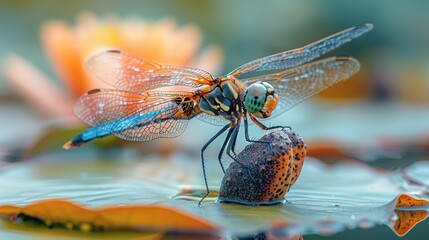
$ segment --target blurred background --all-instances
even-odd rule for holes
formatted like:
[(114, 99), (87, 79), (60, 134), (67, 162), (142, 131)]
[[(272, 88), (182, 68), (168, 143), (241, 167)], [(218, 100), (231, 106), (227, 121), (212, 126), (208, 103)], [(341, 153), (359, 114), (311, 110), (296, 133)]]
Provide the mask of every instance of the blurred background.
[[(72, 105), (84, 91), (104, 85), (83, 69), (83, 62), (91, 55), (104, 49), (122, 49), (164, 64), (184, 65), (202, 68), (217, 76), (225, 74), (244, 63), (260, 57), (303, 46), (350, 27), (371, 22), (375, 27), (371, 32), (336, 50), (326, 56), (353, 56), (361, 61), (361, 70), (356, 76), (297, 106), (283, 115), (264, 122), (270, 125), (289, 125), (304, 138), (309, 146), (309, 155), (321, 157), (354, 158), (378, 165), (378, 160), (390, 160), (379, 165), (388, 168), (404, 167), (416, 160), (427, 159), (429, 144), (429, 30), (429, 1), (411, 1), (365, 0), (357, 1), (313, 0), (291, 1), (231, 1), (197, 0), (174, 1), (158, 0), (146, 1), (134, 0), (120, 1), (106, 0), (102, 1), (4, 0), (0, 2), (0, 114), (0, 150), (31, 146), (46, 134), (54, 136), (50, 149), (58, 149), (71, 134), (66, 130), (85, 126), (72, 115)], [(198, 155), (201, 146), (220, 128), (192, 119), (185, 134), (178, 138), (137, 145), (144, 150), (167, 152), (183, 151)], [(216, 158), (219, 145), (214, 145), (207, 153), (212, 158)], [(253, 126), (252, 135), (258, 138), (264, 133)], [(239, 137), (239, 147), (245, 147), (244, 137)], [(51, 129), (62, 129), (56, 132)]]
[[(24, 0), (6, 1), (0, 3), (0, 27), (2, 34), (0, 41), (0, 53), (2, 68), (0, 76), (1, 140), (13, 139), (19, 136), (26, 136), (61, 120), (73, 118), (71, 111), (73, 101), (83, 92), (101, 84), (86, 72), (82, 66), (87, 57), (104, 48), (121, 48), (162, 63), (197, 66), (207, 70), (217, 76), (225, 74), (240, 65), (256, 58), (305, 45), (349, 27), (365, 23), (372, 23), (376, 26), (373, 31), (327, 55), (344, 55), (356, 57), (362, 64), (361, 71), (355, 77), (325, 92), (318, 97), (300, 105), (278, 118), (269, 120), (266, 124), (290, 125), (308, 139), (336, 139), (344, 143), (373, 142), (378, 136), (397, 137), (403, 139), (424, 138), (429, 131), (428, 121), (429, 79), (429, 30), (426, 26), (428, 19), (427, 11), (429, 6), (428, 1), (398, 2), (393, 4), (389, 1), (284, 1), (233, 1), (83, 1), (61, 2), (45, 0), (37, 1)], [(219, 128), (194, 120), (183, 138), (191, 141), (190, 146), (194, 147), (202, 145), (201, 139), (207, 138)], [(205, 132), (201, 138), (190, 137), (202, 126), (206, 126), (210, 131)], [(257, 138), (261, 132), (255, 129)], [(153, 38), (147, 41), (148, 34)]]

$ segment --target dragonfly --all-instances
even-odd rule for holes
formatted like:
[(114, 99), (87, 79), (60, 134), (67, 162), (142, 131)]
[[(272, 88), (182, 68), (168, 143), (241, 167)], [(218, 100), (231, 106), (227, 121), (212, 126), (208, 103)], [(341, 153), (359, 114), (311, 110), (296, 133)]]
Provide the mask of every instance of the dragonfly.
[(74, 114), (92, 127), (85, 130), (62, 146), (66, 149), (80, 146), (95, 139), (113, 135), (119, 138), (131, 141), (147, 141), (159, 138), (169, 138), (176, 137), (183, 133), (189, 120), (195, 117), (211, 124), (222, 126), (201, 148), (202, 171), (205, 183), (206, 193), (199, 203), (209, 195), (210, 191), (207, 179), (204, 152), (213, 141), (226, 132), (226, 136), (218, 155), (218, 159), (223, 172), (226, 172), (221, 160), (225, 153), (234, 160), (236, 160), (235, 144), (242, 123), (244, 125), (245, 137), (248, 142), (259, 142), (249, 136), (248, 119), (264, 130), (269, 130), (286, 127), (280, 126), (266, 126), (260, 120), (278, 115), (288, 110), (295, 105), (353, 75), (360, 69), (359, 61), (351, 57), (333, 57), (312, 61), (324, 54), (368, 32), (373, 28), (373, 24), (365, 24), (347, 29), (300, 48), (282, 52), (254, 60), (243, 65), (223, 76), (215, 78), (209, 73), (201, 69), (186, 67), (161, 65), (149, 60), (138, 57), (126, 52), (117, 50), (105, 51), (94, 56), (86, 62), (87, 69), (113, 88), (103, 88), (90, 90), (80, 97), (74, 108)]

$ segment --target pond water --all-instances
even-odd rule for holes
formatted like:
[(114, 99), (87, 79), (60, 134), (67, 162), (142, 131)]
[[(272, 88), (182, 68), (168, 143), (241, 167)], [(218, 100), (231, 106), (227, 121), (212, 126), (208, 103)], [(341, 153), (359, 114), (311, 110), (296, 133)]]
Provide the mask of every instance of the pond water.
[[(204, 192), (199, 159), (186, 155), (175, 155), (168, 157), (160, 157), (156, 155), (141, 155), (137, 152), (120, 150), (103, 152), (89, 148), (75, 152), (65, 151), (53, 152), (19, 162), (5, 165), (0, 169), (0, 205), (9, 204), (23, 206), (42, 200), (57, 199), (67, 199), (85, 207), (94, 208), (98, 207), (157, 204), (175, 208), (217, 225), (221, 232), (226, 232), (232, 236), (247, 236), (260, 232), (266, 232), (283, 236), (315, 234), (329, 235), (357, 228), (369, 229), (374, 228), (384, 231), (394, 224), (400, 214), (394, 212), (396, 197), (409, 190), (403, 188), (406, 179), (396, 171), (377, 170), (359, 163), (342, 163), (329, 166), (315, 159), (307, 158), (301, 175), (296, 184), (286, 196), (287, 203), (271, 206), (246, 206), (234, 204), (222, 204), (214, 202), (217, 195), (213, 195), (199, 207), (197, 203)], [(420, 162), (402, 171), (423, 181), (427, 181), (427, 175), (420, 169), (428, 162)], [(217, 190), (222, 176), (214, 171), (210, 176), (210, 185), (213, 190)], [(192, 197), (178, 197), (184, 188), (196, 192)], [(414, 183), (413, 194), (424, 198), (424, 188), (421, 184), (419, 193)], [(22, 232), (22, 237), (31, 236), (31, 232), (39, 229), (28, 229)], [(208, 164), (208, 169), (220, 168), (214, 160)], [(2, 224), (7, 236), (9, 231), (15, 232), (6, 224)], [(135, 226), (130, 226), (130, 230), (135, 230)], [(312, 235), (309, 239), (318, 238)], [(59, 211), (53, 207), (52, 211)]]

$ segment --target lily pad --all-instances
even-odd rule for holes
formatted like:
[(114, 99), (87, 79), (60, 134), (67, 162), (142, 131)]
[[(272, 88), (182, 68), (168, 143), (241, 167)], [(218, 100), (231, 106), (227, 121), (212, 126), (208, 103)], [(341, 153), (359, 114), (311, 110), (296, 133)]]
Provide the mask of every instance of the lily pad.
[[(302, 170), (301, 176), (287, 195), (285, 204), (270, 206), (247, 206), (216, 202), (216, 196), (212, 196), (199, 207), (198, 202), (204, 192), (200, 161), (197, 157), (177, 154), (170, 157), (160, 157), (156, 155), (142, 155), (133, 151), (111, 152), (105, 154), (85, 148), (74, 151), (62, 151), (43, 154), (31, 160), (7, 165), (0, 169), (0, 213), (6, 220), (0, 228), (12, 229), (9, 221), (16, 222), (17, 216), (26, 217), (21, 219), (32, 221), (38, 219), (45, 223), (53, 223), (52, 210), (58, 217), (55, 221), (66, 226), (73, 215), (73, 226), (79, 226), (84, 223), (94, 226), (102, 225), (104, 232), (123, 230), (134, 232), (140, 231), (143, 235), (154, 231), (192, 233), (210, 232), (215, 235), (242, 236), (251, 236), (261, 233), (279, 236), (291, 236), (311, 234), (332, 234), (346, 229), (367, 228), (382, 224), (388, 225), (400, 235), (405, 234), (413, 225), (424, 219), (428, 204), (424, 199), (416, 201), (419, 206), (398, 205), (396, 201), (413, 202), (413, 198), (398, 198), (404, 191), (399, 182), (397, 172), (378, 170), (359, 163), (341, 163), (329, 166), (315, 159), (307, 158)], [(208, 165), (210, 187), (214, 190), (218, 190), (222, 177), (217, 161), (213, 159)], [(150, 225), (146, 222), (126, 222), (127, 216), (138, 211), (135, 209), (144, 209), (139, 218), (153, 220)], [(107, 219), (111, 222), (123, 222), (120, 228), (111, 227), (107, 224), (96, 224)], [(172, 222), (169, 226), (160, 224), (166, 223), (171, 214), (176, 214), (174, 218), (184, 220), (179, 223)], [(23, 211), (34, 206), (44, 206), (42, 211), (36, 213)], [(66, 211), (67, 207), (60, 204), (68, 204), (79, 211), (84, 210), (85, 214)], [(94, 213), (99, 217), (84, 219), (88, 212)], [(163, 209), (164, 213), (148, 210), (155, 206)], [(407, 226), (397, 223), (398, 219), (404, 224), (405, 219), (411, 223)], [(202, 225), (185, 225), (191, 220)], [(35, 231), (36, 228), (26, 228), (26, 231)], [(124, 211), (118, 215), (115, 211)], [(50, 224), (41, 224), (46, 228)], [(11, 224), (15, 229), (17, 224)]]

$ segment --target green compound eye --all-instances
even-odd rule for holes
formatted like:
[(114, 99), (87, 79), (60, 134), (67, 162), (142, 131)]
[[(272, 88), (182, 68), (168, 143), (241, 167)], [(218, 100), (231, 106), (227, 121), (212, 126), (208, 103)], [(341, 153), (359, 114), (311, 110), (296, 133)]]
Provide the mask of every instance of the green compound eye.
[(263, 108), (266, 101), (266, 97), (267, 91), (266, 87), (263, 84), (259, 83), (254, 83), (247, 88), (246, 93), (245, 99), (244, 101), (246, 110), (250, 113), (255, 113), (259, 111)]

